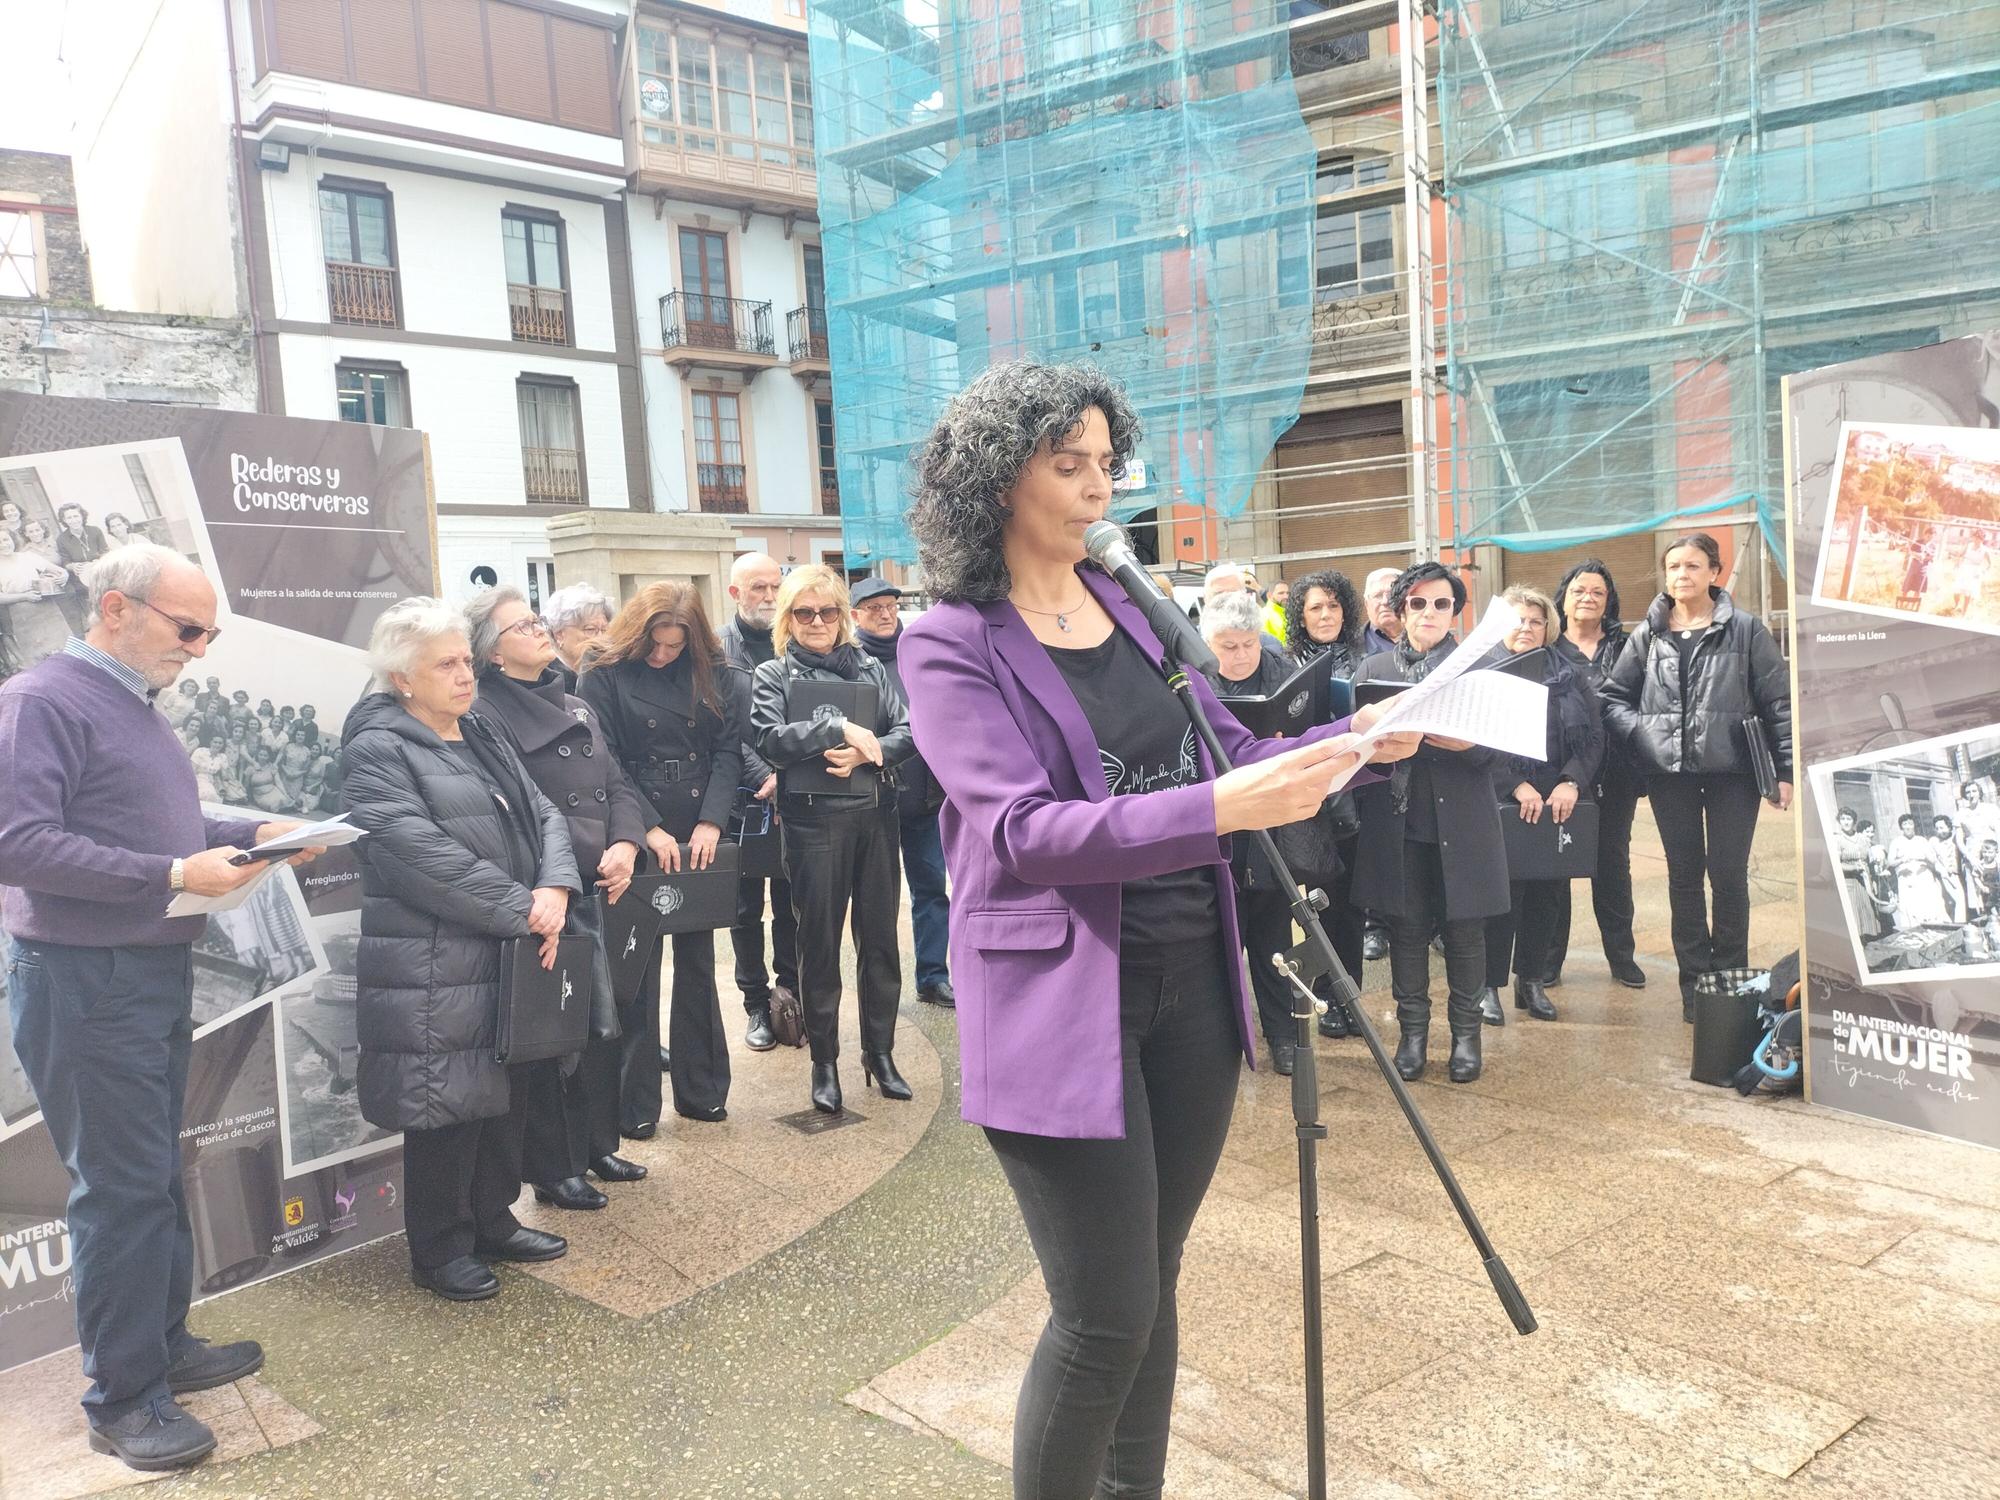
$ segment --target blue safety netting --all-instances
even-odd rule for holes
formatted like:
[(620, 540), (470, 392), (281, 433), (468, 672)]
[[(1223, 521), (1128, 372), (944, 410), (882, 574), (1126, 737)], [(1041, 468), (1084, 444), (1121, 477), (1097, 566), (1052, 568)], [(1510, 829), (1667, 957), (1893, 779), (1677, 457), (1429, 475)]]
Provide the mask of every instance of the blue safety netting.
[(1314, 145), (1300, 115), (1290, 73), (1287, 7), (1272, 0), (981, 0), (941, 11), (927, 0), (816, 0), (809, 10), (821, 226), (845, 555), (850, 567), (916, 555), (905, 521), (908, 456), (949, 397), (992, 361), (1089, 359), (1125, 384), (1146, 423), (1144, 446), (1114, 515), (1179, 504), (1238, 511), (1277, 437), (1295, 421), (1310, 354)]

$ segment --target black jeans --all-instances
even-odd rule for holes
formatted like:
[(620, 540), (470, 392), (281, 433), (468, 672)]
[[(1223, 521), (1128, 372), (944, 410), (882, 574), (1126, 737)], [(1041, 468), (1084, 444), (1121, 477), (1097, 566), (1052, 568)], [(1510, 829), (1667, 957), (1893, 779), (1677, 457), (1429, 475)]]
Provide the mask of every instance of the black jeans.
[[(1746, 774), (1666, 774), (1649, 778), (1648, 791), (1667, 861), (1672, 933), (1683, 998), (1692, 998), (1700, 975), (1718, 970), (1747, 967), (1749, 924), (1748, 862), (1756, 828), (1760, 800), (1753, 777)], [(1704, 879), (1713, 892), (1713, 921), (1711, 925)]]
[(900, 900), (897, 817), (892, 801), (848, 811), (819, 802), (809, 814), (787, 809), (783, 817), (785, 858), (797, 924), (799, 985), (812, 1061), (825, 1064), (838, 1060), (842, 938), (852, 903), (864, 1053), (893, 1050), (901, 981), (898, 923)]
[(1569, 883), (1562, 880), (1512, 881), (1510, 911), (1485, 920), (1484, 929), (1486, 985), (1504, 993), (1511, 977), (1539, 981), (1552, 970), (1552, 941), (1556, 931), (1556, 923), (1568, 895)]
[(191, 1295), (194, 1258), (191, 1224), (183, 1191), (180, 1132), (192, 1047), (190, 946), (100, 948), (2, 940), (15, 1046), (71, 1185), (67, 1211), (77, 1327), (85, 1372), (92, 1383), (82, 1402), (93, 1424), (107, 1424), (169, 1393), (166, 1378), (170, 1362), (193, 1346), (185, 1322)]
[(1152, 957), (1175, 960), (1165, 973), (1126, 964), (1119, 975), (1124, 1139), (1060, 1139), (987, 1128), (986, 1134), (1016, 1195), (1048, 1289), (1052, 1308), (1018, 1397), (1013, 1447), (1015, 1500), (1082, 1500), (1086, 1497), (1160, 1497), (1178, 1358), (1177, 1288), (1183, 1245), (1220, 1157), (1234, 1105), (1241, 1052), (1234, 1004), (1219, 943)]
[(788, 881), (771, 879), (771, 967), (767, 971), (764, 954), (765, 880), (746, 879), (739, 881), (736, 917), (731, 929), (735, 982), (742, 996), (746, 1013), (754, 1013), (768, 1008), (774, 977), (777, 985), (797, 992), (797, 928)]
[[(671, 1084), (676, 1111), (700, 1117), (726, 1106), (732, 1076), (715, 977), (714, 932), (705, 930), (670, 935), (673, 957), (666, 1038), (671, 1055)], [(656, 948), (633, 1000), (619, 1011), (621, 1059), (620, 1124), (625, 1131), (659, 1120), (663, 1093), (658, 1056), (661, 1040), (662, 951)]]
[(542, 1187), (583, 1173), (592, 1163), (618, 1150), (620, 1042), (615, 1039), (589, 1041), (572, 1069), (565, 1075), (558, 1060), (528, 1067), (530, 1076), (521, 1082), (526, 1090), (522, 1180)]
[(436, 1128), (405, 1131), (403, 1142), (405, 1228), (413, 1266), (432, 1271), (475, 1251), (475, 1247), (504, 1240), (521, 1226), (510, 1210), (521, 1191), (524, 1129), (528, 1095), (524, 1076), (539, 1063), (509, 1069), (512, 1103), (506, 1114)]
[[(1610, 963), (1633, 962), (1635, 952), (1634, 925), (1635, 910), (1630, 857), (1631, 833), (1640, 792), (1636, 783), (1618, 782), (1605, 785), (1598, 796), (1599, 826), (1597, 861), (1590, 880), (1593, 910), (1604, 955)], [(1562, 884), (1545, 972), (1559, 972), (1568, 953), (1571, 921), (1571, 891), (1568, 883)]]
[(1391, 982), (1400, 1020), (1414, 1026), (1428, 1025), (1430, 1010), (1430, 940), (1437, 933), (1444, 938), (1449, 1017), (1463, 1025), (1468, 1015), (1476, 1025), (1479, 1014), (1478, 996), (1485, 979), (1485, 919), (1452, 919), (1447, 912), (1441, 853), (1437, 845), (1408, 839), (1403, 844), (1404, 893), (1401, 912), (1389, 918)]

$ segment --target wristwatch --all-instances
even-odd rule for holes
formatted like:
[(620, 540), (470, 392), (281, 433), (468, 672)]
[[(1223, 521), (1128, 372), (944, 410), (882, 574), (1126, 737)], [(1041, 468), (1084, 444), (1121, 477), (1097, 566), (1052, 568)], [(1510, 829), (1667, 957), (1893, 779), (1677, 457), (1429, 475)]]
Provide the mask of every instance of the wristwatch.
[(181, 893), (185, 890), (184, 877), (185, 861), (176, 857), (171, 863), (169, 873), (169, 888), (171, 893)]

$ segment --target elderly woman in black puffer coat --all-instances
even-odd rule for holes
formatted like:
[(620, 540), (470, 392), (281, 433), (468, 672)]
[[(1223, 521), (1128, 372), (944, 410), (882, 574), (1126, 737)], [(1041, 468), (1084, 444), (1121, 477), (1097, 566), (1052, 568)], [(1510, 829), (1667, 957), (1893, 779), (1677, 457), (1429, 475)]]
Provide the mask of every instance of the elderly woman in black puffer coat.
[(375, 689), (354, 706), (343, 729), (342, 782), (346, 812), (367, 835), (356, 847), (362, 873), (361, 937), (357, 959), (358, 1099), (365, 1120), (404, 1134), (404, 1212), (414, 1282), (449, 1300), (478, 1300), (499, 1292), (489, 1261), (548, 1261), (566, 1252), (563, 1238), (521, 1226), (510, 1211), (522, 1181), (522, 1095), (495, 1052), (504, 940), (535, 937), (549, 965), (580, 880), (563, 818), (532, 782), (503, 731), (470, 711), (476, 688), (464, 617), (436, 600), (413, 597), (386, 610), (375, 625), (368, 654)]

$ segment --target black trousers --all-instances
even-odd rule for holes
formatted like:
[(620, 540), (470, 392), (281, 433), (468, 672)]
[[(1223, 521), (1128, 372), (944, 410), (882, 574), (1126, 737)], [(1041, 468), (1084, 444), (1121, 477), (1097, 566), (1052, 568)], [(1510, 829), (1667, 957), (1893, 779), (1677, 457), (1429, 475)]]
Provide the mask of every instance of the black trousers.
[(523, 1070), (530, 1076), (516, 1085), (526, 1091), (523, 1155), (523, 1181), (545, 1186), (582, 1173), (595, 1161), (618, 1151), (620, 1040), (591, 1040), (566, 1075), (558, 1061), (528, 1066)]
[(1013, 1446), (1015, 1500), (1161, 1496), (1178, 1357), (1177, 1287), (1184, 1243), (1218, 1163), (1233, 1112), (1241, 1055), (1235, 1008), (1219, 944), (1150, 956), (1174, 963), (1121, 967), (1119, 996), (1125, 1136), (1118, 1140), (1064, 1139), (989, 1129), (985, 1132), (1016, 1195), (1049, 1292), (1051, 1310), (1018, 1397)]
[[(1683, 774), (1649, 777), (1648, 791), (1667, 861), (1671, 925), (1683, 998), (1692, 998), (1702, 973), (1747, 966), (1749, 926), (1748, 862), (1756, 828), (1759, 799), (1753, 777), (1746, 774)], [(1713, 920), (1711, 925), (1707, 890), (1713, 891)]]
[(509, 1069), (512, 1103), (505, 1115), (404, 1133), (404, 1204), (406, 1235), (413, 1266), (432, 1271), (474, 1251), (476, 1246), (504, 1240), (520, 1226), (511, 1209), (521, 1190), (523, 1144), (528, 1092), (522, 1076), (540, 1063)]
[(1512, 881), (1510, 911), (1484, 921), (1485, 984), (1504, 994), (1512, 976), (1539, 982), (1552, 968), (1552, 939), (1570, 887), (1566, 880)]
[[(1630, 855), (1631, 833), (1640, 792), (1636, 784), (1608, 784), (1598, 796), (1599, 832), (1597, 863), (1590, 879), (1593, 910), (1605, 959), (1613, 963), (1634, 961), (1635, 947), (1633, 928), (1635, 913)], [(1559, 972), (1568, 953), (1571, 921), (1571, 888), (1563, 883), (1545, 973)]]
[(813, 1062), (834, 1062), (839, 1056), (840, 959), (842, 938), (852, 904), (856, 939), (863, 1050), (871, 1053), (892, 1050), (902, 983), (897, 925), (900, 905), (899, 834), (894, 804), (886, 801), (868, 809), (838, 810), (819, 802), (808, 812), (786, 809), (783, 822), (785, 859), (797, 924), (799, 989)]
[(192, 1047), (190, 946), (99, 948), (3, 939), (14, 1044), (70, 1183), (67, 1211), (76, 1324), (89, 1388), (82, 1403), (93, 1424), (107, 1424), (167, 1394), (169, 1364), (193, 1346), (186, 1325), (194, 1265), (193, 1238), (183, 1187), (180, 1133)]
[[(714, 972), (714, 934), (710, 931), (672, 934), (673, 967), (668, 1004), (667, 1044), (671, 1053), (671, 1083), (676, 1110), (702, 1117), (726, 1106), (731, 1080), (731, 1069)], [(620, 1010), (621, 1046), (620, 1125), (625, 1130), (659, 1120), (664, 1096), (658, 1054), (661, 1043), (661, 952), (655, 951), (633, 1000)]]
[(736, 918), (731, 930), (735, 979), (747, 1014), (768, 1008), (774, 978), (777, 985), (797, 992), (797, 925), (788, 881), (774, 878), (769, 882), (771, 889), (771, 968), (767, 972), (764, 954), (764, 879), (739, 880)]
[(1271, 963), (1271, 955), (1293, 947), (1294, 931), (1287, 897), (1275, 890), (1238, 890), (1236, 894), (1238, 920), (1261, 1030), (1267, 1042), (1295, 1042), (1297, 1038), (1294, 1003), (1289, 984), (1280, 978)]
[(1414, 1026), (1427, 1025), (1430, 1013), (1429, 943), (1434, 935), (1442, 934), (1448, 990), (1448, 1013), (1455, 1022), (1479, 1021), (1478, 995), (1485, 982), (1485, 920), (1480, 918), (1452, 919), (1447, 913), (1441, 854), (1437, 845), (1407, 839), (1403, 847), (1404, 893), (1401, 913), (1389, 917), (1391, 982), (1400, 1020)]

